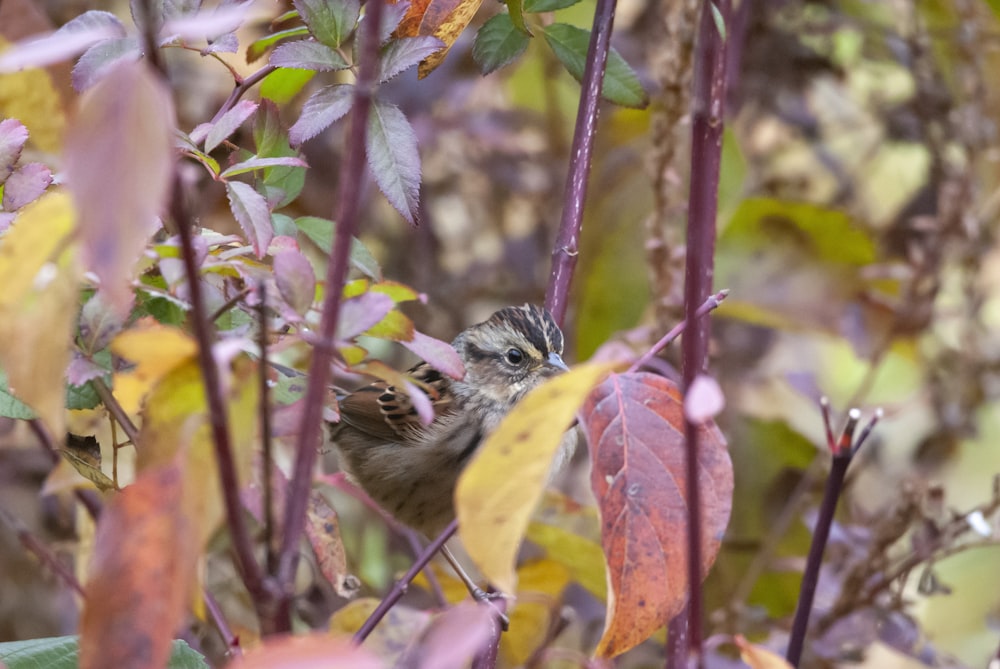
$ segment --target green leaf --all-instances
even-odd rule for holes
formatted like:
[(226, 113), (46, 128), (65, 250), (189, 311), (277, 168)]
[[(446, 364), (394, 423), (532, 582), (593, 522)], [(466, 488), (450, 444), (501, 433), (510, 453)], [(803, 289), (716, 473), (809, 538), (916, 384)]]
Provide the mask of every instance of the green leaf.
[[(296, 157), (300, 154), (289, 145), (288, 132), (281, 123), (277, 106), (271, 100), (263, 100), (258, 112), (254, 127), (254, 139), (259, 157)], [(278, 188), (284, 195), (275, 201), (274, 208), (284, 207), (298, 197), (304, 185), (305, 177), (305, 169), (301, 167), (276, 166), (264, 169), (264, 187), (268, 192)]]
[[(335, 226), (334, 222), (327, 219), (310, 216), (295, 218), (295, 226), (325, 253), (329, 255), (332, 249)], [(359, 239), (353, 238), (350, 256), (351, 265), (367, 276), (377, 281), (382, 281), (382, 271), (377, 261), (365, 245)]]
[(309, 29), (303, 25), (295, 28), (279, 31), (265, 36), (256, 40), (249, 45), (247, 51), (247, 61), (250, 63), (262, 57), (269, 48), (281, 40), (309, 36)]
[(514, 61), (524, 52), (529, 42), (529, 37), (515, 27), (510, 15), (501, 13), (496, 15), (487, 21), (479, 30), (476, 36), (472, 52), (473, 58), (484, 76)]
[[(8, 669), (77, 669), (79, 652), (79, 636), (64, 636), (0, 643), (0, 659)], [(184, 640), (174, 640), (167, 668), (172, 669), (208, 669), (209, 665), (203, 656), (194, 650)]]
[(567, 8), (579, 3), (581, 0), (524, 0), (524, 11), (531, 13), (549, 12)]
[(66, 408), (72, 410), (92, 409), (98, 406), (101, 402), (100, 398), (94, 388), (92, 383), (89, 382), (79, 386), (67, 383)]
[[(635, 73), (617, 51), (612, 48), (609, 53), (602, 89), (602, 97), (609, 101), (622, 106), (634, 108), (645, 108), (648, 104), (648, 96)], [(590, 38), (590, 32), (567, 24), (555, 23), (545, 27), (544, 34), (547, 42), (555, 55), (577, 81), (582, 81)]]
[(725, 42), (726, 36), (726, 28), (724, 18), (720, 10), (714, 2), (708, 2), (712, 13), (712, 17), (721, 39)]
[(318, 41), (332, 48), (337, 48), (354, 29), (357, 24), (360, 13), (360, 3), (356, 0), (294, 0), (293, 3), (312, 34)]
[(9, 390), (6, 372), (0, 369), (0, 417), (13, 418), (13, 419), (26, 420), (34, 419), (36, 415), (29, 407), (14, 396)]
[(286, 103), (296, 96), (315, 75), (316, 71), (290, 68), (279, 68), (266, 77), (261, 84), (261, 96), (280, 104)]

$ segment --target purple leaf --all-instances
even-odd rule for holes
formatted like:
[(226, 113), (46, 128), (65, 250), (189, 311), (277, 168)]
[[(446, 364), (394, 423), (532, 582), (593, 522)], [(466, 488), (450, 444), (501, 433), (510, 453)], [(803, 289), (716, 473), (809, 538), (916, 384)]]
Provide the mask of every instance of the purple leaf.
[(462, 379), (465, 374), (465, 369), (460, 357), (453, 347), (449, 343), (418, 332), (414, 330), (412, 339), (408, 341), (401, 339), (400, 343), (436, 369), (455, 379)]
[[(99, 290), (86, 302), (81, 310), (79, 322), (80, 336), (80, 348), (85, 354), (92, 355), (108, 346), (111, 340), (122, 328), (124, 324), (122, 316), (110, 308), (103, 292)], [(83, 382), (73, 382), (78, 386)]]
[(379, 82), (385, 82), (418, 63), (446, 46), (444, 42), (434, 36), (420, 36), (394, 40), (386, 47), (379, 62)]
[(312, 306), (315, 297), (316, 283), (316, 278), (312, 265), (299, 250), (287, 249), (274, 254), (273, 267), (275, 281), (279, 292), (287, 304), (300, 316), (304, 316)]
[(395, 304), (390, 296), (380, 293), (369, 292), (344, 301), (340, 309), (336, 339), (340, 341), (347, 341), (368, 330), (379, 322), (394, 308)]
[(299, 40), (282, 44), (275, 48), (270, 57), (269, 62), (272, 66), (295, 68), (320, 71), (328, 71), (345, 69), (350, 66), (340, 53), (327, 46), (311, 40)]
[(68, 59), (82, 52), (102, 40), (126, 37), (126, 32), (124, 26), (119, 19), (109, 12), (92, 10), (84, 13), (63, 25), (59, 30), (41, 37), (30, 39), (17, 44), (0, 55), (0, 72), (9, 72), (31, 67), (42, 67)]
[(289, 130), (289, 138), (292, 145), (296, 146), (317, 135), (333, 123), (343, 117), (350, 109), (353, 103), (353, 86), (344, 84), (325, 87), (313, 94), (305, 103), (298, 121)]
[(28, 163), (15, 170), (8, 178), (4, 186), (2, 205), (6, 211), (15, 211), (38, 198), (52, 182), (52, 174), (48, 167), (40, 163)]
[(170, 38), (180, 38), (187, 41), (202, 39), (211, 40), (235, 31), (241, 26), (252, 3), (246, 2), (187, 14), (173, 18), (165, 22), (160, 36), (170, 36)]
[(412, 661), (403, 664), (421, 669), (468, 666), (490, 637), (496, 623), (489, 608), (470, 602), (463, 602), (447, 610), (439, 616), (429, 625), (413, 655), (405, 658)]
[(203, 54), (220, 53), (236, 53), (239, 48), (239, 42), (236, 33), (228, 33), (215, 39), (209, 40), (208, 46), (200, 52)]
[(392, 4), (387, 4), (383, 7), (379, 30), (379, 45), (384, 44), (390, 37), (410, 8), (411, 3), (407, 0), (402, 0)]
[(413, 406), (417, 413), (420, 420), (423, 425), (429, 425), (434, 421), (435, 415), (433, 405), (425, 391), (410, 381), (404, 383), (405, 390), (411, 401)]
[(4, 183), (11, 174), (21, 154), (24, 145), (28, 137), (28, 132), (25, 126), (16, 119), (6, 119), (0, 122), (0, 184)]
[(66, 370), (66, 378), (69, 383), (76, 386), (82, 386), (92, 379), (104, 377), (109, 372), (99, 365), (74, 351), (73, 358)]
[(205, 144), (206, 153), (210, 152), (231, 135), (257, 110), (258, 103), (248, 100), (244, 100), (237, 103), (218, 120), (207, 133)]
[(308, 164), (300, 158), (290, 157), (258, 158), (252, 158), (233, 165), (222, 172), (221, 177), (227, 178), (255, 170), (278, 166), (299, 167), (308, 167)]
[(139, 59), (141, 53), (138, 42), (135, 38), (126, 37), (105, 40), (93, 45), (83, 54), (74, 67), (72, 73), (72, 82), (75, 89), (79, 92), (89, 89), (112, 66), (119, 62), (126, 60), (134, 61)]
[(232, 181), (226, 183), (227, 194), (233, 214), (250, 241), (258, 258), (262, 258), (267, 252), (268, 247), (273, 236), (273, 228), (267, 203), (263, 196), (246, 183)]
[(412, 224), (417, 223), (421, 163), (415, 133), (403, 113), (395, 105), (373, 98), (366, 136), (367, 159), (377, 185), (397, 211)]
[(158, 221), (166, 201), (175, 158), (173, 143), (175, 120), (171, 94), (164, 84), (144, 63), (123, 62), (114, 66), (88, 91), (81, 95), (77, 112), (67, 134), (64, 162), (68, 186), (74, 197), (79, 219), (78, 227), (86, 266), (98, 276), (109, 303), (120, 310), (131, 308), (133, 269)]
[(6, 232), (10, 226), (13, 222), (16, 216), (14, 213), (4, 212), (0, 212), (0, 233)]

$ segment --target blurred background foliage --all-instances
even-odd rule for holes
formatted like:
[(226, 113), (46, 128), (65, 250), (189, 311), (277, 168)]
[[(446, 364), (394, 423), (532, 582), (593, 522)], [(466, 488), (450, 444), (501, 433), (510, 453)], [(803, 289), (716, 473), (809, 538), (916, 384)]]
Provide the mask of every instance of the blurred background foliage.
[[(998, 531), (950, 542), (946, 557), (928, 560), (875, 596), (842, 602), (847, 575), (868, 564), (868, 582), (899, 557), (926, 549), (953, 515), (990, 502), (1000, 463), (1000, 255), (996, 240), (1000, 193), (1000, 48), (999, 4), (972, 0), (864, 1), (743, 0), (728, 31), (733, 65), (729, 74), (715, 285), (733, 291), (713, 320), (712, 371), (721, 381), (729, 404), (719, 422), (730, 440), (737, 485), (732, 524), (708, 587), (712, 632), (741, 633), (783, 649), (783, 623), (792, 613), (827, 456), (817, 400), (826, 394), (836, 411), (885, 409), (876, 437), (853, 467), (817, 598), (822, 628), (810, 661), (819, 666), (856, 655), (870, 666), (983, 665), (997, 650), (1000, 578), (996, 565)], [(561, 203), (579, 86), (535, 43), (521, 60), (483, 79), (470, 58), (472, 31), (466, 32), (441, 68), (420, 82), (412, 71), (385, 88), (417, 129), (424, 169), (420, 226), (411, 229), (368, 183), (362, 238), (378, 257), (387, 276), (426, 293), (428, 300), (410, 313), (421, 330), (445, 339), (506, 303), (541, 302)], [(679, 320), (683, 279), (683, 236), (689, 156), (688, 84), (695, 3), (690, 0), (620, 0), (614, 45), (638, 72), (653, 101), (647, 110), (603, 108), (567, 334), (571, 360), (585, 360), (604, 346), (641, 351)], [(0, 115), (20, 118), (30, 127), (33, 152), (44, 157), (57, 149), (70, 95), (67, 64), (46, 72), (0, 76)], [(3, 639), (64, 633), (74, 625), (36, 593), (38, 577), (15, 545), (2, 545), (0, 635)], [(191, 51), (169, 52), (183, 129), (210, 117), (229, 93), (232, 81), (225, 69)], [(87, 9), (105, 9), (127, 17), (127, 2), (108, 0), (2, 0), (0, 34), (8, 42), (63, 23)], [(304, 146), (310, 169), (294, 215), (330, 215), (343, 145), (342, 124)], [(407, 562), (381, 524), (343, 530), (363, 581), (380, 588)], [(26, 439), (20, 429), (0, 430), (0, 507), (37, 506), (38, 462), (9, 449)], [(282, 74), (263, 83), (291, 123), (307, 91), (339, 75)], [(201, 174), (199, 214), (204, 225), (222, 232), (233, 227), (222, 187)], [(47, 503), (37, 521), (40, 533), (56, 540), (67, 538), (65, 508)], [(593, 1), (557, 13), (558, 20), (589, 28)], [(245, 75), (264, 63), (247, 64), (242, 53), (227, 60)], [(487, 3), (474, 22), (478, 26), (501, 7)]]

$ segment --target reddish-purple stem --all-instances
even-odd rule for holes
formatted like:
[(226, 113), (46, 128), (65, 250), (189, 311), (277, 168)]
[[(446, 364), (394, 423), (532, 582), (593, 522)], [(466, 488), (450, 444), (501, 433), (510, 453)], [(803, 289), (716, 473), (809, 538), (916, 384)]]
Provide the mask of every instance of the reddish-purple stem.
[(313, 473), (321, 441), (322, 415), (333, 355), (334, 337), (338, 320), (342, 289), (346, 277), (351, 240), (358, 230), (362, 179), (365, 172), (365, 136), (375, 78), (379, 43), (378, 32), (383, 6), (383, 0), (369, 0), (361, 30), (365, 31), (348, 132), (346, 155), (337, 197), (336, 236), (326, 278), (319, 343), (313, 351), (294, 468), (287, 498), (278, 568), (278, 575), (286, 605), (290, 605), (291, 592), (298, 555), (298, 550), (305, 524), (306, 511)]
[(45, 544), (31, 533), (26, 526), (5, 510), (0, 507), (0, 519), (14, 531), (23, 547), (32, 554), (46, 567), (81, 597), (85, 597), (84, 589), (70, 569), (59, 560)]
[[(714, 21), (712, 1), (705, 1), (702, 7), (694, 63), (692, 109), (692, 153), (684, 301), (686, 322), (690, 324), (682, 343), (684, 392), (706, 367), (709, 321), (695, 316), (703, 298), (712, 288), (719, 174), (721, 158), (726, 63), (724, 42)], [(701, 570), (702, 566), (700, 488), (698, 478), (698, 426), (685, 419), (688, 523), (688, 645), (696, 666), (702, 666), (701, 642), (702, 632)], [(716, 7), (725, 25), (729, 15), (729, 0), (721, 0)]]
[(564, 206), (559, 229), (552, 253), (551, 272), (544, 303), (559, 325), (563, 324), (567, 308), (569, 291), (579, 252), (579, 242), (598, 115), (600, 99), (616, 6), (615, 0), (597, 0), (592, 30), (581, 88), (581, 93), (571, 150), (570, 166), (563, 198)]
[[(686, 330), (688, 322), (686, 318), (673, 328), (628, 368), (627, 373), (637, 372), (641, 368), (675, 339)], [(724, 289), (706, 299), (695, 313), (695, 317), (699, 319), (719, 306), (729, 293), (729, 289)]]
[(394, 585), (390, 591), (353, 637), (355, 643), (360, 644), (364, 641), (390, 609), (402, 598), (411, 582), (448, 540), (457, 531), (458, 523), (457, 519), (452, 521), (436, 539), (432, 541), (404, 575)]

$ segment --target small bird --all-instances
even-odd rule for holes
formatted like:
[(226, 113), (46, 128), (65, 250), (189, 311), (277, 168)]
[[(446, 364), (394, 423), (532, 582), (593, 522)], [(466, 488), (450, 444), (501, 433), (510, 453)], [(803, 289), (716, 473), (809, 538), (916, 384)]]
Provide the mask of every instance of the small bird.
[[(563, 333), (545, 308), (527, 304), (521, 307), (506, 307), (460, 333), (452, 343), (467, 370), (462, 380), (449, 379), (424, 361), (409, 370), (409, 375), (427, 390), (436, 413), (432, 423), (424, 425), (405, 390), (379, 380), (346, 396), (340, 402), (340, 423), (331, 424), (331, 437), (339, 454), (340, 465), (347, 475), (394, 518), (433, 539), (454, 519), (453, 499), (457, 478), (483, 440), (497, 427), (503, 418), (528, 392), (549, 378), (568, 370), (562, 359)], [(570, 430), (563, 439), (553, 468), (554, 472), (571, 457), (576, 444), (576, 430)], [(468, 578), (446, 547), (443, 553), (475, 596), (481, 599), (482, 591)], [(497, 472), (497, 476), (516, 476), (517, 472)]]

